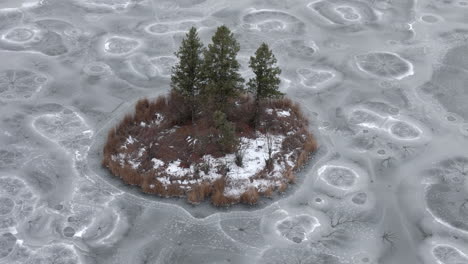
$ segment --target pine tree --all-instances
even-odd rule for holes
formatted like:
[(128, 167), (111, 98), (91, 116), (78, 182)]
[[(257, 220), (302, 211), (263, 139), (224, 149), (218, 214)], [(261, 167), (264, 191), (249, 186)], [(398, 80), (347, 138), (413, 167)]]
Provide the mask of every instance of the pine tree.
[(180, 48), (175, 54), (179, 61), (172, 69), (171, 84), (171, 88), (183, 96), (186, 102), (190, 105), (192, 122), (194, 122), (198, 103), (198, 97), (201, 87), (203, 79), (201, 70), (203, 63), (202, 57), (203, 49), (203, 45), (198, 36), (196, 28), (192, 27), (183, 40)]
[(231, 152), (237, 144), (237, 139), (235, 133), (235, 124), (232, 123), (227, 120), (226, 114), (218, 110), (216, 111), (215, 111), (213, 115), (213, 119), (215, 124), (215, 128), (220, 132), (218, 141), (220, 145), (222, 151), (226, 153)]
[(225, 25), (218, 27), (218, 28), (215, 34), (212, 38), (212, 44), (209, 44), (207, 49), (204, 54), (204, 65), (203, 70), (205, 79), (204, 94), (214, 105), (215, 110), (225, 111), (227, 107), (227, 104), (231, 98), (235, 98), (243, 88), (243, 80), (238, 72), (240, 66), (235, 57), (240, 49), (240, 46), (229, 29)]
[(255, 53), (255, 57), (251, 56), (249, 63), (250, 68), (254, 71), (255, 77), (250, 79), (247, 84), (250, 92), (254, 94), (255, 104), (255, 112), (252, 120), (254, 125), (256, 125), (259, 113), (260, 103), (263, 99), (282, 97), (283, 93), (278, 90), (280, 82), (279, 74), (281, 73), (281, 69), (276, 66), (277, 61), (271, 50), (269, 49), (268, 44), (262, 43)]

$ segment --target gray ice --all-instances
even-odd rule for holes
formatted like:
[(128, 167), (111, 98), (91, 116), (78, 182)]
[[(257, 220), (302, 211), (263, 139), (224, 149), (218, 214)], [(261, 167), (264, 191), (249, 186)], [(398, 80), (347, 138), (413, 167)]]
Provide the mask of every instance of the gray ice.
[[(468, 264), (468, 26), (468, 0), (387, 1), (383, 0), (265, 0), (2, 0), (0, 4), (0, 197), (0, 263), (134, 264), (153, 263), (204, 263), (443, 264)], [(300, 105), (310, 120), (310, 126), (321, 147), (285, 194), (263, 199), (256, 207), (215, 208), (208, 203), (192, 206), (183, 199), (166, 199), (145, 195), (119, 181), (100, 166), (102, 146), (108, 130), (130, 111), (139, 98), (168, 93), (172, 66), (177, 62), (174, 53), (187, 30), (195, 25), (206, 45), (217, 26), (224, 24), (230, 27), (241, 45), (239, 56), (242, 76), (250, 79), (249, 58), (263, 41), (271, 46), (283, 71), (281, 90)]]

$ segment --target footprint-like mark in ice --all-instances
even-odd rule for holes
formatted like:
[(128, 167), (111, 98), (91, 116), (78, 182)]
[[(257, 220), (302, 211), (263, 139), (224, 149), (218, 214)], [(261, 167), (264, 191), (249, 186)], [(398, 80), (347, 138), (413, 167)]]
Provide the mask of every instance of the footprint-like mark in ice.
[(185, 33), (189, 31), (191, 27), (195, 27), (199, 29), (199, 30), (204, 27), (200, 25), (202, 21), (198, 20), (182, 20), (184, 21), (163, 22), (159, 22), (152, 24), (148, 25), (145, 29), (146, 32), (153, 35), (163, 35), (168, 34)]
[(432, 252), (435, 258), (439, 261), (444, 264), (459, 264), (468, 263), (468, 256), (466, 255), (458, 249), (450, 245), (438, 245), (433, 248)]
[(57, 33), (52, 31), (48, 31), (43, 34), (38, 42), (33, 45), (33, 49), (43, 53), (46, 55), (51, 56), (57, 56), (62, 55), (68, 52), (68, 48), (67, 47), (63, 42), (63, 41), (62, 37)]
[(352, 202), (357, 205), (363, 205), (367, 202), (368, 198), (368, 195), (364, 192), (361, 192), (354, 194), (351, 199)]
[(413, 140), (419, 138), (422, 133), (422, 131), (418, 128), (406, 122), (400, 121), (396, 122), (390, 126), (390, 132), (391, 134), (399, 139), (406, 140)]
[(244, 28), (246, 27), (252, 30), (256, 30), (265, 33), (279, 33), (277, 32), (292, 34), (296, 35), (304, 32), (305, 28), (305, 24), (300, 20), (294, 16), (287, 13), (281, 11), (271, 10), (254, 10), (243, 16)]
[(82, 117), (78, 115), (74, 112), (68, 109), (65, 109), (57, 113), (51, 113), (38, 116), (32, 121), (33, 128), (40, 134), (70, 151), (74, 151), (75, 157), (79, 160), (85, 158), (86, 154), (89, 149), (89, 147), (93, 133)]
[(334, 78), (336, 77), (336, 73), (332, 71), (328, 70), (324, 70), (307, 68), (302, 68), (297, 70), (297, 72), (299, 75), (300, 79), (300, 83), (306, 87), (316, 89), (323, 86)]
[(10, 197), (0, 196), (0, 215), (6, 215), (10, 214), (13, 210), (15, 206), (15, 203)]
[(300, 243), (305, 240), (307, 240), (307, 235), (315, 230), (316, 227), (320, 226), (318, 219), (309, 215), (297, 215), (295, 216), (291, 216), (277, 223), (276, 227), (278, 231), (282, 236), (291, 241), (295, 243)]
[(367, 24), (377, 21), (378, 18), (374, 10), (367, 4), (365, 2), (348, 0), (320, 0), (318, 1), (309, 3), (307, 7), (313, 11), (330, 24), (339, 25)]
[(9, 28), (1, 35), (0, 44), (1, 47), (7, 50), (18, 51), (35, 51), (40, 52), (48, 56), (59, 56), (68, 53), (69, 49), (65, 43), (65, 41), (61, 34), (65, 28), (72, 28), (74, 27), (70, 24), (60, 20), (40, 20), (33, 24), (26, 24)]
[(79, 264), (80, 260), (77, 253), (75, 248), (71, 245), (62, 243), (56, 243), (58, 244), (47, 245), (36, 251), (34, 255), (30, 257), (26, 263), (31, 264), (40, 264), (44, 263), (57, 264)]
[(83, 69), (83, 72), (90, 76), (102, 76), (111, 73), (111, 68), (106, 63), (102, 62), (93, 62), (86, 64)]
[(459, 156), (444, 160), (438, 163), (436, 167), (431, 170), (427, 171), (428, 176), (437, 178), (439, 182), (428, 186), (425, 190), (425, 198), (428, 210), (437, 221), (461, 231), (468, 232), (468, 189), (464, 187), (468, 180), (468, 158)]
[(89, 245), (96, 246), (110, 245), (116, 243), (123, 237), (129, 226), (126, 218), (111, 207), (91, 207), (87, 205), (77, 204), (73, 204), (71, 212), (66, 219), (66, 222), (62, 224), (62, 235), (65, 237), (78, 237), (84, 241)]
[(355, 171), (349, 168), (343, 166), (335, 165), (325, 165), (318, 169), (318, 174), (320, 178), (330, 185), (336, 187), (340, 189), (346, 190), (351, 188), (355, 185), (358, 180), (359, 176)]
[(404, 59), (395, 53), (387, 52), (371, 52), (364, 54), (356, 55), (355, 57), (356, 65), (360, 70), (376, 77), (383, 78), (395, 79), (400, 80), (406, 77), (410, 76), (414, 74), (413, 67), (412, 63)]
[(356, 9), (350, 6), (339, 6), (335, 7), (336, 12), (340, 13), (343, 18), (344, 19), (350, 21), (357, 21), (361, 19), (361, 18), (360, 14), (356, 11)]
[(286, 40), (281, 40), (277, 42), (273, 45), (273, 49), (275, 53), (280, 55), (304, 59), (305, 58), (311, 58), (316, 53), (318, 49), (314, 41), (307, 41), (299, 39), (284, 39)]
[(431, 24), (439, 22), (441, 19), (434, 15), (430, 14), (425, 14), (427, 15), (423, 15), (420, 17), (421, 21)]
[(384, 119), (384, 117), (379, 115), (376, 113), (372, 111), (365, 109), (355, 109), (357, 110), (352, 110), (348, 117), (348, 123), (351, 125), (355, 125), (364, 127), (369, 128), (378, 128), (383, 123)]
[(35, 94), (40, 91), (43, 86), (47, 83), (48, 79), (46, 76), (39, 73), (27, 70), (19, 69), (9, 69), (7, 70), (0, 71), (0, 99), (9, 100), (22, 100), (31, 98)]
[(154, 65), (148, 56), (144, 54), (134, 54), (129, 60), (130, 67), (133, 71), (134, 73), (140, 77), (148, 80), (157, 76), (159, 72), (158, 68)]
[(21, 167), (29, 156), (28, 154), (32, 153), (32, 149), (29, 147), (22, 146), (18, 146), (12, 145), (14, 146), (4, 146), (5, 149), (0, 149), (0, 168), (4, 169), (7, 168), (14, 168)]
[(171, 71), (173, 66), (176, 65), (177, 61), (176, 57), (174, 56), (161, 56), (153, 58), (152, 57), (151, 61), (158, 69), (160, 74), (163, 76), (167, 77), (171, 75)]
[(8, 232), (0, 235), (0, 261), (8, 256), (14, 250), (17, 240), (16, 236)]
[(0, 230), (15, 227), (18, 223), (22, 221), (31, 214), (35, 207), (36, 197), (30, 190), (28, 186), (24, 181), (12, 176), (2, 176), (0, 179)]
[(74, 0), (77, 4), (88, 8), (101, 9), (120, 11), (124, 11), (133, 6), (137, 1), (135, 0)]
[(25, 27), (17, 27), (9, 29), (6, 33), (2, 34), (1, 39), (4, 41), (9, 42), (15, 44), (23, 44), (23, 45), (28, 43), (37, 42), (39, 39), (38, 34), (40, 34), (40, 30), (38, 28), (34, 27), (27, 27), (23, 26)]
[(112, 36), (114, 37), (107, 38), (104, 42), (104, 51), (108, 54), (118, 56), (129, 54), (141, 46), (141, 41), (133, 39), (133, 38), (118, 36)]

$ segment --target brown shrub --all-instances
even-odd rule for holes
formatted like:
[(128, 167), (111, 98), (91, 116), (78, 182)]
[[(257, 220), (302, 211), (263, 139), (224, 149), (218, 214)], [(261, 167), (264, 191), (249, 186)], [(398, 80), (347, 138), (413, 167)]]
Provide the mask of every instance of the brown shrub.
[(265, 191), (261, 192), (259, 192), (259, 195), (267, 197), (272, 197), (274, 189), (272, 186), (269, 186)]
[(206, 182), (201, 183), (203, 184), (192, 186), (192, 190), (187, 194), (187, 198), (189, 202), (193, 204), (197, 204), (203, 201), (204, 199), (210, 195), (211, 191), (211, 185)]
[(286, 179), (287, 179), (289, 183), (294, 183), (296, 178), (295, 174), (294, 173), (293, 168), (289, 168), (285, 171), (285, 175), (284, 173)]
[(240, 196), (240, 202), (246, 204), (253, 205), (257, 203), (259, 198), (259, 194), (256, 188), (250, 188)]
[(238, 199), (230, 197), (228, 197), (224, 195), (225, 184), (225, 178), (223, 177), (219, 179), (218, 179), (214, 182), (212, 186), (211, 199), (212, 204), (216, 206), (228, 206), (238, 201)]
[(288, 186), (288, 184), (283, 182), (278, 188), (278, 190), (280, 193), (285, 192)]
[(152, 119), (153, 118), (150, 111), (149, 112), (150, 103), (148, 99), (146, 98), (142, 99), (140, 99), (135, 106), (135, 120), (137, 123), (144, 122), (150, 122)]

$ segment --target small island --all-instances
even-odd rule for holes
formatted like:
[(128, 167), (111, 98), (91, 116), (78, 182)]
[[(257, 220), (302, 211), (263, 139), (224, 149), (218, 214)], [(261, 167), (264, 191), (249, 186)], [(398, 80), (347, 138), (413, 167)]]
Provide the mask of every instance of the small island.
[(317, 143), (308, 130), (308, 121), (297, 104), (286, 98), (279, 90), (281, 70), (276, 65), (277, 61), (267, 44), (263, 43), (250, 59), (249, 65), (254, 74), (245, 87), (243, 77), (238, 73), (240, 66), (236, 58), (240, 46), (227, 26), (220, 26), (212, 38), (212, 43), (205, 49), (195, 28), (190, 29), (177, 52), (178, 63), (172, 69), (170, 94), (152, 100), (142, 99), (137, 102), (134, 113), (126, 115), (120, 123), (109, 132), (103, 151), (103, 166), (126, 183), (139, 186), (143, 192), (164, 197), (186, 197), (190, 203), (197, 204), (209, 198), (214, 206), (227, 206), (237, 203), (256, 204), (261, 196), (270, 197), (276, 192), (283, 192), (295, 179), (295, 172), (303, 167), (317, 147)]

